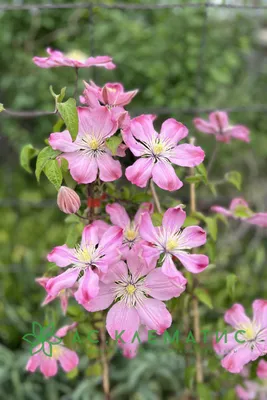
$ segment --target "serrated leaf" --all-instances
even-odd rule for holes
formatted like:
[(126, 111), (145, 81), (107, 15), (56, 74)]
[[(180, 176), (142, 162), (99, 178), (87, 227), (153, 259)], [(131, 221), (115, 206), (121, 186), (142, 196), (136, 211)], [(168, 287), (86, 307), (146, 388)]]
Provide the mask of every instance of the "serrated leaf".
[(213, 308), (212, 301), (210, 295), (204, 290), (200, 288), (196, 288), (194, 291), (194, 295), (204, 304), (206, 305), (211, 309)]
[(55, 159), (60, 152), (58, 151), (53, 150), (50, 146), (46, 146), (48, 147), (43, 148), (38, 155), (37, 159), (36, 166), (35, 174), (38, 182), (39, 182), (41, 173), (45, 167), (47, 163), (51, 160)]
[(217, 240), (217, 221), (215, 217), (214, 218), (210, 217), (207, 217), (205, 221), (207, 225), (208, 231), (212, 239), (215, 241)]
[(78, 133), (78, 114), (76, 106), (76, 100), (72, 98), (69, 98), (66, 102), (62, 103), (57, 103), (57, 109), (59, 112), (67, 128), (71, 135), (73, 140), (75, 140)]
[(57, 160), (49, 160), (46, 164), (43, 170), (45, 174), (49, 180), (55, 187), (58, 191), (59, 190), (63, 179), (62, 173)]
[(233, 299), (235, 294), (235, 289), (237, 280), (237, 276), (234, 274), (229, 274), (226, 278), (226, 282), (227, 292), (229, 296)]
[(241, 190), (242, 180), (242, 175), (237, 171), (232, 171), (226, 174), (225, 175), (225, 179), (238, 189), (239, 191)]
[(112, 155), (116, 155), (117, 151), (118, 148), (122, 141), (122, 138), (119, 136), (112, 136), (106, 140), (106, 144), (107, 146), (110, 150), (112, 154)]
[(34, 148), (31, 144), (26, 144), (22, 149), (20, 155), (20, 164), (27, 172), (32, 173), (32, 171), (30, 167), (30, 160), (35, 157), (38, 153), (38, 150)]
[(4, 111), (5, 109), (2, 103), (0, 103), (0, 112)]

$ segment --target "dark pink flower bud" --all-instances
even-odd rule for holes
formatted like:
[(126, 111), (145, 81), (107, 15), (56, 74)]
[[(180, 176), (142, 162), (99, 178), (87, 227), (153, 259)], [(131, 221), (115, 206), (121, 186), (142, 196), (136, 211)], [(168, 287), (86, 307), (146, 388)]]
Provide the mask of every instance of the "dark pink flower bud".
[(72, 214), (76, 213), (79, 209), (81, 205), (80, 199), (76, 192), (72, 189), (69, 188), (65, 186), (62, 186), (59, 191), (58, 194), (57, 199), (57, 203), (60, 210), (67, 214)]

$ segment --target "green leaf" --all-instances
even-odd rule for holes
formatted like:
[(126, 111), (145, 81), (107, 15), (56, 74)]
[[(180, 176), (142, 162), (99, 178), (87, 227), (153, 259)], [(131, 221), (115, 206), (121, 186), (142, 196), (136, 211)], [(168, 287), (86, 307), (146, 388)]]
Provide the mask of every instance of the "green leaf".
[(58, 151), (53, 150), (50, 146), (46, 146), (48, 147), (43, 148), (38, 155), (37, 159), (36, 166), (35, 174), (38, 182), (39, 182), (41, 173), (45, 167), (47, 163), (51, 160), (55, 159), (60, 152)]
[(186, 227), (195, 225), (199, 225), (199, 221), (200, 223), (199, 219), (196, 218), (191, 216), (187, 216), (185, 221), (183, 225), (183, 227)]
[(234, 216), (240, 218), (247, 218), (253, 216), (254, 213), (247, 207), (242, 205), (239, 205), (235, 207), (234, 212)]
[(59, 95), (55, 94), (54, 90), (53, 92), (53, 87), (51, 86), (50, 85), (49, 89), (56, 102), (56, 103), (61, 102), (62, 102), (65, 96), (66, 91), (66, 87), (63, 87), (61, 90)]
[(66, 241), (67, 246), (73, 248), (77, 243), (81, 236), (84, 226), (82, 223), (74, 223), (69, 226), (68, 232), (67, 236)]
[(196, 165), (196, 169), (203, 178), (204, 183), (207, 184), (208, 184), (207, 173), (207, 171), (203, 163), (201, 164), (197, 166)]
[(77, 377), (78, 373), (78, 369), (76, 366), (75, 368), (71, 370), (71, 371), (66, 374), (67, 378), (69, 379), (73, 379)]
[(199, 400), (212, 400), (214, 398), (213, 395), (213, 394), (210, 388), (207, 384), (201, 383), (200, 382), (197, 386), (197, 391)]
[(198, 174), (193, 175), (195, 176), (190, 176), (185, 178), (186, 182), (191, 183), (199, 183), (203, 181), (203, 179), (202, 175)]
[(213, 308), (212, 301), (210, 295), (204, 290), (200, 288), (196, 288), (194, 291), (194, 295), (204, 304), (206, 305), (211, 309)]
[(241, 190), (242, 180), (242, 175), (237, 171), (232, 171), (226, 174), (225, 175), (225, 179), (238, 189), (239, 191)]
[(66, 159), (62, 158), (61, 161), (61, 167), (63, 178), (68, 188), (74, 189), (76, 187), (77, 183), (72, 177), (68, 168), (68, 162)]
[(47, 177), (52, 184), (54, 185), (57, 190), (59, 190), (60, 187), (62, 182), (63, 176), (62, 178), (62, 173), (57, 160), (51, 160), (47, 162), (44, 168), (44, 172)]
[(4, 111), (5, 109), (2, 103), (0, 103), (0, 112)]
[(118, 148), (122, 141), (122, 140), (121, 136), (112, 136), (106, 140), (106, 144), (109, 149), (111, 150), (112, 154), (112, 155), (116, 155), (117, 151)]
[(237, 279), (237, 276), (234, 274), (229, 274), (226, 278), (226, 282), (227, 292), (229, 296), (233, 299), (235, 295), (235, 291)]
[(78, 115), (76, 105), (76, 100), (72, 98), (71, 98), (66, 101), (67, 102), (61, 103), (57, 103), (57, 108), (67, 128), (71, 135), (73, 140), (75, 140), (78, 133)]
[(157, 213), (153, 213), (151, 217), (152, 219), (153, 225), (156, 226), (160, 226), (162, 224), (162, 220), (163, 216), (159, 213), (155, 212)]
[(26, 144), (22, 149), (20, 155), (20, 164), (27, 172), (32, 173), (32, 171), (30, 167), (30, 160), (35, 157), (38, 153), (38, 150), (34, 148), (31, 144)]
[(137, 203), (150, 201), (151, 197), (147, 193), (139, 192), (141, 193), (136, 193), (136, 194), (132, 196), (132, 202), (133, 202)]
[(216, 217), (212, 218), (213, 217), (207, 217), (205, 222), (206, 222), (209, 234), (210, 234), (211, 238), (215, 241), (217, 240), (217, 222)]

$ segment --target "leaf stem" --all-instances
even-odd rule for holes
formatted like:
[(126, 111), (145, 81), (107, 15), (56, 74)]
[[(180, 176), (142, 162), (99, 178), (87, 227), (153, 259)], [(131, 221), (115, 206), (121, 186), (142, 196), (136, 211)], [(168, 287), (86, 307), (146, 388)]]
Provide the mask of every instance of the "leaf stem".
[(153, 199), (158, 212), (161, 213), (162, 213), (162, 211), (159, 199), (157, 194), (156, 191), (153, 180), (151, 178), (150, 183), (150, 187)]

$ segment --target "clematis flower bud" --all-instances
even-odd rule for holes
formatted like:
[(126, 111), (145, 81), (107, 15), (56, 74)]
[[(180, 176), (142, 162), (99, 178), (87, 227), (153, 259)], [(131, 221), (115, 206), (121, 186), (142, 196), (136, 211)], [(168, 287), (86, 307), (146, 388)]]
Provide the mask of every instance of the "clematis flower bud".
[(79, 209), (81, 205), (80, 199), (76, 192), (72, 189), (65, 186), (62, 186), (59, 191), (58, 194), (57, 199), (57, 203), (60, 210), (67, 214), (72, 214), (76, 213)]

